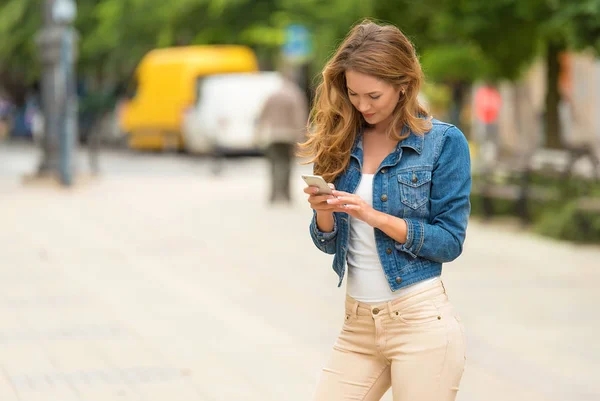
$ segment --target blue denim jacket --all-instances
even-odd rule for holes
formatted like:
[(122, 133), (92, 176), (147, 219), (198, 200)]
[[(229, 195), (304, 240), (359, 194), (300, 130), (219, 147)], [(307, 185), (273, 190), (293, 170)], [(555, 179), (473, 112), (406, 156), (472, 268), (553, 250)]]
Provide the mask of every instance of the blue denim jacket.
[[(380, 230), (375, 228), (375, 236), (379, 257), (389, 284), (392, 291), (441, 274), (442, 263), (456, 259), (462, 252), (470, 210), (471, 173), (469, 147), (465, 137), (457, 127), (432, 119), (432, 130), (424, 135), (417, 135), (411, 132), (407, 138), (399, 142), (395, 150), (384, 159), (374, 176), (373, 187), (373, 206), (376, 210), (402, 218), (406, 221), (408, 229), (406, 243), (400, 244)], [(332, 267), (339, 277), (338, 287), (341, 286), (345, 271), (349, 236), (349, 226), (348, 215), (343, 212), (334, 212), (334, 230), (329, 233), (320, 232), (316, 224), (316, 212), (314, 212), (310, 228), (311, 239), (322, 252), (335, 255)], [(345, 171), (333, 181), (337, 190), (354, 193), (361, 179), (363, 154), (361, 133), (353, 146), (349, 164)]]

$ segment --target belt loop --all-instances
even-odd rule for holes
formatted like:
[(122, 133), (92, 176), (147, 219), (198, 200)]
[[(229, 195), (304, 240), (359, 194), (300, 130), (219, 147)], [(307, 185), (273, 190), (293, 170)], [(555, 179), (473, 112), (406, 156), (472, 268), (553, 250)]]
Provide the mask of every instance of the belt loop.
[(353, 305), (352, 308), (352, 314), (353, 318), (356, 318), (358, 315), (358, 313), (357, 313), (359, 305), (359, 301), (357, 301), (355, 300)]
[(388, 313), (390, 317), (393, 317), (393, 313), (392, 308), (393, 306), (392, 301), (388, 301), (387, 304), (388, 309)]

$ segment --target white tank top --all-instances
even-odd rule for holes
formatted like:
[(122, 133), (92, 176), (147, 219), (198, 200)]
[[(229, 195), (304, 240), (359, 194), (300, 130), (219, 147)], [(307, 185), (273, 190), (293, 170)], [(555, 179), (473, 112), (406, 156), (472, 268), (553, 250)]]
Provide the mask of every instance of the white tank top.
[[(348, 271), (347, 294), (358, 301), (371, 304), (386, 302), (398, 297), (419, 289), (439, 279), (439, 277), (428, 279), (392, 292), (387, 280), (377, 251), (374, 228), (360, 220), (349, 216), (349, 240), (347, 257)], [(360, 196), (365, 202), (372, 206), (373, 202), (373, 174), (362, 174), (362, 178), (356, 190), (355, 194)]]

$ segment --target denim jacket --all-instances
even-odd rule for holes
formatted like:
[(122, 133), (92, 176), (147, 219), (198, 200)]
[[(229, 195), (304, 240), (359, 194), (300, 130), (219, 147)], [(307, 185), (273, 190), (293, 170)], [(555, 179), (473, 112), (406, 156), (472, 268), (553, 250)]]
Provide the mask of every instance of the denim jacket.
[[(442, 263), (456, 259), (462, 252), (470, 210), (471, 173), (469, 147), (463, 133), (455, 126), (433, 119), (431, 130), (423, 135), (410, 134), (407, 138), (399, 142), (395, 150), (384, 159), (374, 175), (373, 188), (373, 209), (402, 218), (407, 222), (407, 241), (402, 245), (378, 229), (374, 229), (378, 254), (390, 287), (394, 291), (425, 279), (441, 275)], [(316, 212), (314, 212), (310, 227), (310, 234), (315, 245), (322, 251), (329, 254), (335, 254), (332, 267), (339, 277), (338, 288), (342, 283), (345, 271), (349, 237), (349, 221), (346, 212), (334, 212), (334, 228), (332, 232), (326, 233), (319, 230), (316, 223)], [(362, 137), (360, 132), (352, 149), (349, 165), (334, 181), (336, 189), (351, 193), (355, 192), (361, 179), (363, 158)]]

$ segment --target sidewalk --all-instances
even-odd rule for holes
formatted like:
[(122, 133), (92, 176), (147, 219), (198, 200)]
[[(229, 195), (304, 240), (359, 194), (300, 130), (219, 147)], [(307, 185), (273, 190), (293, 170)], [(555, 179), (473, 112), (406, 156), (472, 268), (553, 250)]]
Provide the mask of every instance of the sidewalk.
[[(310, 212), (301, 192), (302, 182), (297, 179), (295, 206), (270, 209), (265, 206), (266, 174), (262, 159), (249, 162), (241, 175), (227, 168), (221, 180), (197, 171), (188, 175), (153, 172), (110, 175), (71, 191), (19, 186), (14, 179), (0, 175), (0, 385), (0, 401), (136, 400), (219, 400), (308, 401), (342, 322), (344, 290), (336, 288), (337, 280), (330, 267), (331, 259), (314, 248), (307, 231)], [(453, 303), (461, 313), (468, 333), (468, 363), (458, 401), (594, 401), (599, 399), (600, 347), (594, 334), (600, 327), (595, 311), (600, 300), (600, 248), (575, 246), (472, 222), (463, 256), (445, 267), (443, 278)]]

